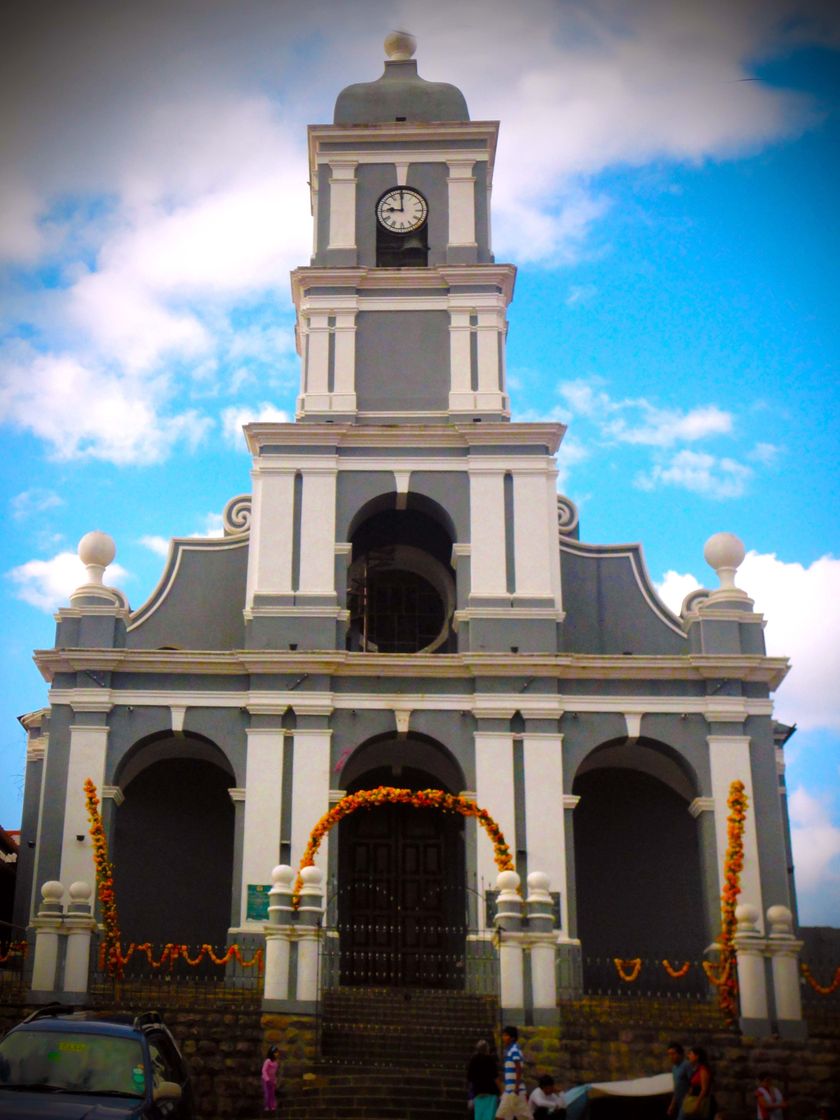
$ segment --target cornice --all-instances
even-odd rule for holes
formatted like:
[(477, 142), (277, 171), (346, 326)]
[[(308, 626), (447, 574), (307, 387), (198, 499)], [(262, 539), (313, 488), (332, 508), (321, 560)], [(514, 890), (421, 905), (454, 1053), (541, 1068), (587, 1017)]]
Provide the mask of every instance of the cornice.
[[(440, 159), (448, 153), (440, 147), (441, 141), (451, 141), (455, 144), (465, 139), (487, 140), (487, 156), (491, 170), (494, 163), (499, 127), (499, 121), (451, 121), (447, 122), (389, 122), (361, 125), (311, 124), (307, 129), (308, 155), (311, 181), (316, 182), (314, 171), (317, 165), (321, 144), (325, 142), (352, 144), (354, 149), (362, 149), (369, 144), (410, 142), (415, 145), (418, 140), (428, 140), (435, 144), (434, 154)], [(347, 150), (346, 152), (322, 153), (337, 158), (358, 159), (359, 151)], [(466, 152), (456, 147), (452, 153), (462, 159), (467, 155), (476, 159), (485, 154), (478, 150)], [(399, 156), (399, 149), (381, 152), (381, 162), (394, 162)], [(405, 150), (410, 159), (416, 160), (422, 153), (413, 148)]]
[[(405, 447), (443, 449), (450, 448), (467, 449), (491, 446), (544, 446), (548, 455), (555, 454), (566, 430), (565, 426), (556, 422), (526, 423), (499, 421), (487, 421), (480, 424), (456, 422), (436, 425), (409, 423), (394, 425), (307, 422), (299, 423), (259, 422), (245, 425), (245, 433), (249, 450), (253, 456), (260, 456), (266, 447), (330, 447), (330, 459), (340, 448), (396, 448), (405, 453)], [(418, 469), (422, 467), (423, 459), (417, 459)], [(413, 462), (409, 453), (405, 460)], [(391, 463), (392, 468), (403, 464)]]
[(311, 287), (345, 288), (347, 292), (366, 292), (403, 290), (407, 296), (418, 291), (447, 289), (450, 293), (464, 287), (494, 285), (498, 288), (506, 306), (512, 301), (517, 271), (516, 266), (509, 263), (488, 262), (472, 264), (445, 264), (427, 267), (405, 268), (394, 268), (355, 266), (344, 267), (315, 265), (297, 267), (290, 273), (291, 295), (297, 309)]
[[(572, 680), (682, 680), (686, 681), (737, 680), (766, 684), (771, 689), (777, 688), (790, 668), (787, 658), (752, 655), (616, 655), (524, 653), (382, 654), (341, 651), (308, 651), (256, 650), (216, 651), (121, 649), (52, 649), (35, 651), (34, 659), (44, 678), (50, 683), (56, 674), (88, 671), (234, 676), (306, 673), (329, 676), (391, 679), (509, 677), (523, 675)], [(720, 695), (712, 698), (716, 710), (725, 708)]]

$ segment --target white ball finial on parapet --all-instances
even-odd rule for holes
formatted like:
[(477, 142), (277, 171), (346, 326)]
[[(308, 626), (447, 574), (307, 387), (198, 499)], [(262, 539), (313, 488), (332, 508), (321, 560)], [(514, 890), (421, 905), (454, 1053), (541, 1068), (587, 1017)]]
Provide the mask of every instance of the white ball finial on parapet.
[(415, 53), (417, 45), (416, 38), (409, 32), (397, 30), (387, 34), (384, 43), (385, 53), (390, 61), (406, 61), (412, 58)]
[(87, 570), (87, 585), (103, 587), (103, 577), (105, 570), (114, 560), (116, 553), (115, 543), (112, 537), (98, 529), (84, 535), (78, 543), (78, 554)]
[(745, 558), (745, 548), (743, 542), (734, 534), (727, 532), (720, 532), (710, 537), (704, 547), (704, 557), (706, 561), (717, 573), (720, 583), (720, 591), (738, 590), (734, 581), (736, 571)]

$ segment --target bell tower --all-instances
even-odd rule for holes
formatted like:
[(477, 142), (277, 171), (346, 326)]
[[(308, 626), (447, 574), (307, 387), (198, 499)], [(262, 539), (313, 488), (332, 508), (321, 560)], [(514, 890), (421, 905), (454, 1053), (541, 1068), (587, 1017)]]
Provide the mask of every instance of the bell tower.
[(297, 315), (297, 341), (302, 360), (302, 383), (297, 408), (298, 420), (350, 419), (360, 423), (401, 422), (444, 423), (454, 420), (508, 419), (509, 405), (505, 382), (506, 309), (513, 295), (515, 268), (494, 262), (490, 240), (490, 199), (498, 123), (470, 121), (464, 96), (454, 85), (424, 81), (418, 74), (413, 36), (398, 31), (387, 37), (385, 71), (377, 81), (350, 85), (337, 96), (333, 124), (310, 126), (308, 136), (314, 247), (311, 264), (292, 273), (292, 289)]
[(463, 94), (453, 85), (426, 81), (418, 75), (412, 36), (399, 32), (387, 37), (384, 73), (375, 81), (350, 85), (337, 96), (333, 124), (309, 126), (308, 143), (314, 239), (311, 261), (291, 274), (302, 379), (294, 424), (250, 424), (245, 430), (254, 459), (252, 519), (245, 618), (249, 645), (256, 648), (438, 656), (470, 652), (556, 651), (562, 644), (555, 453), (562, 437), (562, 425), (511, 423), (505, 373), (506, 312), (514, 291), (515, 268), (493, 260), (490, 231), (490, 197), (499, 124), (471, 120)]

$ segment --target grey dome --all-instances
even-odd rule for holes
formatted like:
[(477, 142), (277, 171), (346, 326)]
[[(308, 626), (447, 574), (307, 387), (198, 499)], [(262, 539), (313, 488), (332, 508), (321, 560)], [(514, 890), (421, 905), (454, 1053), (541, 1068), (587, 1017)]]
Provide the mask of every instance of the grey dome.
[(384, 74), (374, 82), (351, 84), (341, 92), (336, 100), (334, 119), (336, 125), (389, 123), (399, 120), (415, 122), (466, 121), (470, 119), (464, 96), (458, 88), (448, 83), (429, 82), (418, 76), (416, 59), (386, 60)]

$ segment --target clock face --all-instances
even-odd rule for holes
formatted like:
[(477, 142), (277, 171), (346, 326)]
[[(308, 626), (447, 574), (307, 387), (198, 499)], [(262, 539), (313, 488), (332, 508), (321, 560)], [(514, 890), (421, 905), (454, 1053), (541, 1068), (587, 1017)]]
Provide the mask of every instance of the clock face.
[(423, 196), (413, 189), (398, 187), (390, 190), (381, 197), (376, 208), (377, 218), (382, 227), (390, 232), (399, 234), (414, 231), (424, 224), (428, 215), (428, 206)]

